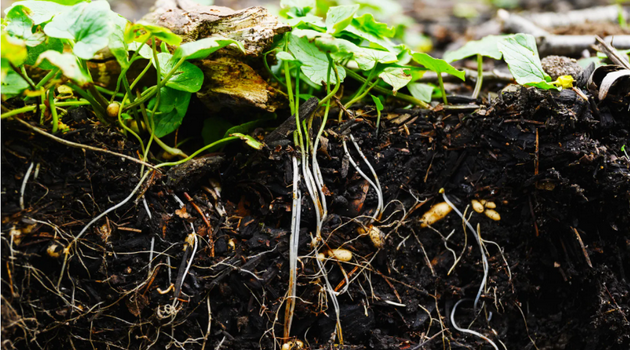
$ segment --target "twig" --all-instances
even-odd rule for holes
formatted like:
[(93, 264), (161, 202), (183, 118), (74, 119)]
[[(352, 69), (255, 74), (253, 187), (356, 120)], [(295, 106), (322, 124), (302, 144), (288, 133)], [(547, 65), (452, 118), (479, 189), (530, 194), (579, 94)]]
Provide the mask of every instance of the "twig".
[(590, 258), (582, 239), (578, 232), (576, 228), (572, 227), (571, 227), (574, 232), (581, 247), (583, 253), (585, 257), (586, 261), (590, 268), (593, 268)]
[(144, 162), (143, 161), (127, 155), (95, 147), (69, 141), (53, 135), (37, 127), (32, 126), (27, 122), (17, 117), (13, 117), (14, 120), (16, 120), (33, 131), (40, 134), (50, 138), (60, 143), (70, 147), (79, 148), (93, 151), (105, 153), (127, 159), (132, 161), (146, 166), (153, 169), (157, 169), (154, 165)]

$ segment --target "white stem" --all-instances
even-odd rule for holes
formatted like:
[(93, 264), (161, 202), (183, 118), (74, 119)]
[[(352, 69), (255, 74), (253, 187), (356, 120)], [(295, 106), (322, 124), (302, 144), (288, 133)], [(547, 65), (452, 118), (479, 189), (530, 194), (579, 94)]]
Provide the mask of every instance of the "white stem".
[(289, 250), (289, 285), (287, 293), (287, 299), (285, 313), (284, 337), (287, 338), (290, 336), (290, 332), (295, 305), (295, 301), (297, 280), (297, 267), (299, 240), (301, 205), (301, 193), (299, 189), (299, 167), (297, 157), (292, 156), (293, 172), (293, 193), (291, 230)]

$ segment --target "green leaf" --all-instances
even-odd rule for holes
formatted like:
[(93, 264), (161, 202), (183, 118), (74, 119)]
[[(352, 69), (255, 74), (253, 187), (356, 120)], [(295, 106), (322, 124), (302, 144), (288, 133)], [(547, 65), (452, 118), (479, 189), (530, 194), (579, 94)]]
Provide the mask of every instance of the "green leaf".
[(327, 33), (335, 34), (340, 32), (351, 23), (354, 15), (359, 8), (359, 5), (346, 5), (344, 6), (340, 6), (330, 7), (327, 13), (326, 17), (326, 21)]
[(441, 73), (445, 73), (453, 75), (461, 79), (461, 80), (465, 80), (465, 72), (458, 70), (445, 61), (445, 60), (434, 58), (429, 55), (425, 53), (414, 53), (412, 56), (414, 61), (422, 65), (428, 69), (434, 71), (439, 74)]
[[(192, 93), (200, 90), (204, 79), (204, 75), (200, 68), (189, 62), (184, 62), (169, 79), (165, 86), (173, 89)], [(160, 65), (160, 70), (163, 77), (169, 73), (178, 62), (172, 59), (173, 56), (167, 53), (159, 53), (158, 58)], [(156, 63), (152, 60), (154, 67)]]
[(218, 36), (216, 37), (209, 37), (196, 41), (183, 44), (176, 50), (173, 56), (173, 60), (178, 60), (183, 57), (187, 60), (200, 59), (204, 59), (214, 52), (233, 43), (243, 52), (245, 51), (242, 42)]
[(62, 71), (63, 75), (72, 80), (82, 87), (92, 82), (90, 75), (82, 68), (78, 61), (76, 56), (70, 53), (62, 53), (52, 50), (48, 50), (39, 55), (39, 57), (35, 65), (39, 66), (47, 62), (53, 66), (57, 67)]
[(2, 31), (1, 38), (1, 57), (5, 59), (9, 62), (16, 66), (19, 66), (23, 64), (27, 58), (28, 53), (25, 42), (23, 40), (11, 37), (4, 31)]
[(522, 85), (526, 85), (535, 86), (544, 89), (558, 89), (553, 85), (548, 83), (551, 79), (543, 70), (537, 49), (536, 42), (534, 36), (527, 34), (517, 34), (504, 38), (498, 45), (499, 50), (503, 53), (504, 59), (508, 65), (510, 71), (517, 82)]
[(364, 32), (369, 33), (378, 37), (381, 38), (385, 37), (390, 38), (395, 36), (396, 32), (395, 27), (388, 27), (387, 24), (376, 21), (371, 13), (366, 13), (359, 17), (355, 17), (352, 21), (352, 24), (357, 28)]
[(371, 97), (375, 104), (375, 106), (378, 112), (380, 113), (384, 108), (382, 101), (377, 97), (373, 95), (370, 94)]
[(17, 37), (25, 41), (25, 44), (30, 47), (36, 46), (42, 43), (45, 37), (43, 33), (39, 32), (33, 33), (33, 20), (27, 15), (31, 12), (27, 7), (19, 5), (12, 7), (7, 13), (6, 17), (7, 25), (5, 29), (11, 36)]
[(298, 62), (292, 54), (288, 52), (284, 51), (281, 51), (276, 53), (276, 58), (280, 60), (286, 61), (293, 62), (293, 61)]
[(350, 25), (345, 28), (343, 34), (349, 33), (362, 40), (369, 42), (369, 46), (373, 48), (381, 49), (396, 53), (394, 45), (389, 38), (384, 37), (380, 37), (371, 33), (365, 31), (357, 26), (357, 24), (353, 21)]
[(422, 101), (427, 102), (431, 102), (433, 92), (435, 87), (427, 84), (419, 83), (411, 83), (407, 86), (412, 96)]
[(385, 82), (393, 87), (393, 91), (396, 92), (400, 89), (405, 86), (411, 81), (412, 77), (410, 73), (410, 69), (399, 67), (385, 67), (382, 73), (379, 74), (379, 77)]
[(309, 12), (316, 7), (316, 0), (280, 0), (280, 4), (282, 8), (294, 9), (298, 10), (295, 12), (303, 16)]
[[(321, 87), (321, 81), (326, 82), (329, 63), (328, 58), (324, 52), (320, 51), (318, 47), (309, 41), (307, 37), (299, 37), (293, 34), (289, 34), (289, 42), (288, 46), (290, 51), (302, 64), (300, 67), (302, 72), (314, 83)], [(338, 67), (339, 78), (342, 82), (346, 74), (344, 67)], [(331, 69), (330, 84), (336, 84), (336, 78)]]
[(23, 91), (25, 91), (30, 85), (17, 73), (13, 69), (9, 69), (6, 75), (2, 80), (1, 85), (1, 89), (0, 93), (4, 95), (21, 95)]
[(503, 40), (506, 36), (501, 35), (499, 36), (490, 35), (483, 38), (483, 39), (475, 41), (470, 41), (460, 48), (454, 51), (449, 51), (444, 54), (444, 61), (451, 62), (480, 54), (483, 56), (490, 57), (496, 60), (501, 60), (502, 54), (498, 48), (498, 43)]
[(146, 59), (151, 59), (153, 55), (153, 53), (152, 49), (149, 45), (138, 42), (132, 42), (128, 44), (128, 50), (135, 51), (136, 51), (140, 48), (139, 56), (140, 56)]
[(259, 118), (245, 123), (230, 127), (225, 133), (223, 137), (227, 137), (231, 134), (238, 133), (244, 134), (248, 133), (252, 131), (257, 127), (269, 120), (275, 120), (278, 116), (274, 113), (267, 113)]
[(307, 25), (317, 27), (324, 29), (325, 28), (325, 24), (322, 17), (316, 16), (309, 13), (305, 16), (300, 16), (284, 20), (287, 24), (293, 27), (302, 27)]
[[(160, 89), (160, 103), (154, 117), (155, 128), (154, 133), (156, 137), (160, 138), (169, 134), (174, 131), (180, 126), (188, 108), (191, 96), (191, 93), (177, 90), (166, 87)], [(154, 97), (149, 103), (147, 107), (150, 116), (155, 105), (157, 97)]]
[(110, 51), (114, 56), (119, 64), (123, 68), (128, 68), (130, 64), (129, 60), (128, 51), (128, 45), (124, 38), (125, 29), (129, 26), (129, 22), (125, 19), (121, 17), (118, 17), (119, 19), (114, 20), (112, 31), (109, 38), (108, 46)]
[(177, 46), (181, 43), (182, 39), (181, 37), (173, 33), (168, 28), (142, 23), (136, 23), (128, 27), (125, 30), (124, 38), (127, 43), (136, 42), (144, 43), (153, 37), (170, 45)]
[(29, 16), (33, 21), (35, 26), (49, 21), (55, 16), (71, 9), (71, 6), (67, 6), (51, 1), (20, 1), (15, 3), (10, 7), (5, 10), (6, 15), (13, 7), (20, 6), (24, 6), (30, 10)]
[(73, 51), (77, 57), (87, 60), (92, 59), (96, 52), (104, 48), (109, 44), (109, 40), (116, 27), (122, 23), (121, 17), (110, 10), (109, 4), (105, 1), (99, 1), (90, 3), (80, 3), (74, 6), (68, 11), (55, 16), (51, 22), (44, 27), (44, 31), (48, 36), (57, 38), (74, 40), (74, 44)]
[[(61, 53), (63, 52), (64, 46), (60, 39), (54, 38), (46, 37), (46, 40), (41, 44), (34, 47), (27, 47), (28, 55), (25, 64), (34, 66), (40, 54), (46, 51), (51, 50)], [(50, 70), (55, 67), (51, 65), (48, 62), (44, 62), (38, 67), (45, 70)]]

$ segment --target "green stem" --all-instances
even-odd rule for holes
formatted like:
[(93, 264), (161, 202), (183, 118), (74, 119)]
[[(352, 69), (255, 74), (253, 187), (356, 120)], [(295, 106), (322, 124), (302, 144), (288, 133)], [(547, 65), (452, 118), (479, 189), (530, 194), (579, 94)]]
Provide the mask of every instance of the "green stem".
[(443, 101), (445, 105), (448, 105), (448, 101), (447, 99), (443, 81), (442, 74), (441, 72), (437, 72), (439, 86), (442, 94)]
[[(3, 119), (11, 117), (17, 115), (25, 113), (34, 111), (37, 109), (37, 105), (31, 105), (20, 108), (12, 110), (5, 113), (1, 114), (0, 118)], [(55, 103), (56, 107), (79, 106), (92, 104), (86, 100), (81, 100), (79, 101), (75, 101), (61, 102)], [(46, 108), (45, 104), (40, 104), (39, 107), (42, 108)]]
[(286, 60), (284, 63), (284, 67), (286, 83), (290, 106), (291, 112), (291, 114), (296, 114), (295, 108), (294, 99), (292, 88), (290, 72), (289, 68), (289, 64)]
[(43, 79), (39, 81), (37, 85), (35, 86), (35, 90), (39, 90), (42, 87), (50, 80), (54, 77), (55, 77), (58, 72), (59, 72), (59, 68), (56, 67), (50, 71)]
[(218, 145), (229, 142), (240, 139), (236, 136), (230, 136), (232, 137), (227, 137), (214, 142), (201, 148), (186, 158), (179, 161), (173, 162), (161, 163), (154, 168), (158, 168), (166, 166), (174, 166), (185, 163), (186, 162), (193, 158), (202, 152)]
[(338, 70), (330, 55), (328, 55), (329, 63), (329, 68), (331, 64), (334, 71), (336, 79), (337, 84), (336, 82), (335, 88), (331, 91), (333, 92), (328, 93), (326, 97), (319, 102), (318, 105), (321, 106), (325, 103), (329, 101), (338, 91), (340, 86), (340, 79), (339, 75)]
[(268, 51), (270, 52), (265, 53), (263, 59), (265, 66), (270, 75), (280, 84), (284, 87), (286, 88), (286, 84), (279, 79), (273, 72), (270, 67), (267, 61), (267, 55), (272, 51)]
[(377, 65), (376, 63), (372, 70), (370, 70), (370, 71), (367, 78), (363, 83), (359, 90), (355, 93), (355, 96), (350, 100), (360, 100), (360, 97), (359, 99), (355, 99), (359, 96), (360, 96), (363, 91), (366, 87), (368, 83), (372, 79), (373, 75), (374, 74), (377, 67)]
[[(97, 85), (95, 85), (96, 90), (97, 90), (102, 93), (108, 94), (108, 95), (112, 96), (112, 100), (116, 97), (122, 98), (123, 96), (124, 98), (124, 94), (115, 92), (99, 86)], [(112, 102), (107, 102), (110, 103)]]
[[(129, 65), (126, 68), (122, 69), (117, 81), (116, 87), (114, 92), (117, 94), (120, 90), (120, 88), (122, 80), (126, 79), (126, 74), (135, 60), (140, 58), (142, 57), (138, 57), (140, 51), (143, 47), (145, 45), (144, 41), (141, 45), (135, 52), (132, 56), (129, 61)], [(114, 100), (115, 95), (112, 95), (112, 100), (111, 98), (110, 102), (111, 104)]]
[(153, 89), (147, 89), (140, 98), (126, 106), (125, 105), (125, 110), (136, 107), (142, 103), (146, 102), (151, 98), (162, 88), (185, 61), (185, 57), (182, 57), (178, 62)]
[(49, 89), (48, 94), (48, 100), (49, 108), (52, 118), (52, 132), (53, 134), (57, 132), (58, 130), (58, 115), (55, 107), (54, 100), (54, 91), (55, 87), (53, 86)]
[[(394, 97), (398, 99), (421, 107), (425, 109), (430, 109), (430, 105), (421, 100), (417, 99), (412, 96), (399, 92), (395, 94), (390, 90), (379, 86), (374, 86), (372, 89), (386, 95)], [(365, 79), (357, 73), (347, 68), (346, 72), (347, 76), (364, 83)]]
[(362, 94), (353, 98), (347, 103), (343, 106), (347, 109), (351, 106), (356, 102), (361, 100), (362, 99), (368, 94), (371, 89), (375, 87), (379, 80), (380, 79), (376, 79)]
[(477, 99), (480, 93), (481, 88), (483, 80), (483, 57), (480, 53), (477, 56), (477, 79), (475, 87), (472, 96), (475, 99)]
[(123, 107), (128, 99), (128, 95), (125, 95), (125, 96), (121, 102), (121, 104), (118, 111), (118, 116), (117, 116), (119, 123), (124, 130), (132, 134), (133, 136), (137, 138), (141, 146), (142, 152), (146, 152), (146, 149), (142, 140), (139, 135), (135, 133), (132, 129), (126, 126), (122, 119), (122, 115)]
[(93, 97), (84, 90), (78, 86), (73, 83), (69, 82), (66, 84), (86, 100), (90, 102), (99, 120), (106, 125), (110, 124), (106, 117), (107, 116), (106, 109), (102, 107), (102, 105), (95, 101)]
[(109, 101), (104, 98), (100, 93), (94, 84), (90, 84), (88, 88), (88, 90), (94, 98), (103, 108), (103, 109), (107, 110), (108, 104), (109, 106)]

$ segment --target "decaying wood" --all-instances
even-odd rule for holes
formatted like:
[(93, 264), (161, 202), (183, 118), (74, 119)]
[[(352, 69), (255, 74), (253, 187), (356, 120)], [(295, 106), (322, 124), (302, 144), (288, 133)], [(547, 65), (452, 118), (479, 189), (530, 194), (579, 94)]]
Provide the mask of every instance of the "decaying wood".
[(271, 45), (275, 36), (289, 31), (291, 27), (282, 23), (266, 9), (262, 7), (252, 7), (238, 11), (225, 7), (200, 5), (189, 0), (158, 0), (150, 13), (143, 17), (143, 21), (165, 27), (182, 37), (184, 42), (193, 41), (216, 35), (240, 41), (246, 50), (244, 54), (233, 47), (227, 47), (197, 64), (205, 73), (204, 85), (197, 95), (211, 110), (222, 106), (237, 107), (253, 107), (272, 112), (286, 103), (286, 95), (269, 85), (253, 67), (265, 67), (262, 63), (263, 54)]

